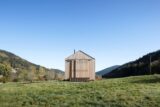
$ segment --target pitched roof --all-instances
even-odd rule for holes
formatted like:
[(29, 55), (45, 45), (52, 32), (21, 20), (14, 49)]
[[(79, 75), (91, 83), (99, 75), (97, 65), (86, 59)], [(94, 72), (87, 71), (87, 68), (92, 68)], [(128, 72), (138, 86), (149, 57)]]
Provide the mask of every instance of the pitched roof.
[(66, 60), (79, 59), (96, 59), (92, 57), (84, 52), (80, 50), (78, 51), (74, 54), (73, 54), (70, 56), (66, 58)]

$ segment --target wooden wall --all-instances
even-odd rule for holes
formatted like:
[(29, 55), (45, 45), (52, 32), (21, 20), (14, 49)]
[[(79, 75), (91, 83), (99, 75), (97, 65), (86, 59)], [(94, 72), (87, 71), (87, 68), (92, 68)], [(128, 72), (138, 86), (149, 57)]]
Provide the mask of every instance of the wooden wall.
[[(93, 58), (92, 60), (90, 59), (91, 60), (85, 59), (77, 59), (75, 60), (66, 60), (65, 63), (65, 79), (68, 80), (68, 79), (76, 77), (77, 78), (88, 78), (90, 80), (95, 80), (95, 61)], [(75, 70), (76, 72), (76, 73), (74, 72)], [(76, 63), (76, 67), (75, 65)], [(70, 72), (71, 71), (73, 72)]]

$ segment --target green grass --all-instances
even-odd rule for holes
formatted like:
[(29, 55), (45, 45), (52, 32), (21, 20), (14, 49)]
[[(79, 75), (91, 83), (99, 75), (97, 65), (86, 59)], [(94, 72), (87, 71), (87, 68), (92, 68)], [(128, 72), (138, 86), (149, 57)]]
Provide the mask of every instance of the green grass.
[(60, 82), (56, 81), (52, 81), (36, 83), (29, 84), (15, 83), (11, 83), (1, 84), (0, 87), (0, 107), (160, 107), (160, 75), (153, 75), (151, 76), (145, 76), (133, 77), (117, 79), (109, 79), (91, 82), (83, 83)]

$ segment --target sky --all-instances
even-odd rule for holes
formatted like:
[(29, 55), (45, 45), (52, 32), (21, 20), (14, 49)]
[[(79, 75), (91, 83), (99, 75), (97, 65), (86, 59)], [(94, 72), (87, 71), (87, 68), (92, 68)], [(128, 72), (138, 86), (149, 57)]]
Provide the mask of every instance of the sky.
[(132, 61), (146, 54), (160, 49), (160, 0), (0, 0), (0, 49), (9, 51), (14, 53), (19, 56), (32, 62), (49, 68), (54, 68), (64, 70), (64, 59), (70, 55), (73, 54), (73, 50), (81, 50), (92, 56), (96, 59), (96, 71), (115, 65), (120, 65), (130, 61)]

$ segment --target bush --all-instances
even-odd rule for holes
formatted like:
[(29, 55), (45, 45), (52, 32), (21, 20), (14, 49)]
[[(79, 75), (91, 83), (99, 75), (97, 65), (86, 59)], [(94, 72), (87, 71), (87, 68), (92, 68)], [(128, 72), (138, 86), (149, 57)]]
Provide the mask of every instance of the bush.
[(6, 77), (3, 77), (3, 83), (6, 83), (7, 81)]
[(20, 79), (16, 78), (11, 81), (15, 82), (18, 82), (19, 80)]
[(3, 76), (0, 76), (0, 82), (3, 82)]

